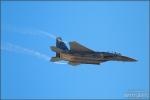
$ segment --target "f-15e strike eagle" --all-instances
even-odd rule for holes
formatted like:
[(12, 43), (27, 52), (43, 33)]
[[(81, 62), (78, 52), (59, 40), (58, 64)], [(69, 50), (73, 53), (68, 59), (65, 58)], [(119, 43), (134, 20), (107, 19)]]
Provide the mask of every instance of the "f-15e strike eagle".
[(80, 44), (75, 41), (71, 42), (69, 42), (70, 47), (70, 51), (68, 48), (61, 38), (59, 37), (57, 37), (56, 40), (56, 46), (52, 46), (50, 47), (52, 51), (56, 52), (56, 56), (51, 58), (52, 63), (53, 62), (57, 62), (63, 60), (68, 61), (68, 64), (75, 66), (75, 65), (84, 64), (98, 64), (108, 61), (120, 61), (129, 62), (133, 62), (137, 61), (135, 59), (124, 56), (123, 56), (119, 53), (100, 52), (97, 52), (90, 49)]

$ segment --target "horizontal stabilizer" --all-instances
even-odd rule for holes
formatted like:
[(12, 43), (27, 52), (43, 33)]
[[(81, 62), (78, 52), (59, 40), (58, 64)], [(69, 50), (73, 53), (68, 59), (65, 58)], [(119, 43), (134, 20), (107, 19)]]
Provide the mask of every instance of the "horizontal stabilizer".
[(54, 46), (49, 47), (51, 48), (51, 50), (57, 53), (63, 52), (63, 50)]
[(52, 57), (50, 61), (52, 62), (56, 62), (62, 60), (58, 57)]

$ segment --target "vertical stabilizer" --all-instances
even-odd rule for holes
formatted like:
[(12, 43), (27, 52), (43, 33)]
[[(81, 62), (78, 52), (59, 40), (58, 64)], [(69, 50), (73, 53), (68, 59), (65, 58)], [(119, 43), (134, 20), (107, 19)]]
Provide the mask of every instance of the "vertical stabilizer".
[[(69, 50), (66, 45), (61, 38), (62, 37), (57, 37), (56, 40), (56, 47), (65, 51), (68, 51)], [(56, 57), (60, 57), (60, 54), (58, 53), (56, 53)]]

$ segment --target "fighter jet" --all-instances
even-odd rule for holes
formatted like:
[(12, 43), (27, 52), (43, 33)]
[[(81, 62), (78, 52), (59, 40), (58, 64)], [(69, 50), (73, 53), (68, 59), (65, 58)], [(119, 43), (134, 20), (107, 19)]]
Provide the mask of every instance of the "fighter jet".
[(73, 66), (81, 64), (96, 64), (98, 65), (104, 62), (109, 61), (118, 61), (129, 62), (133, 62), (138, 61), (132, 58), (130, 58), (126, 56), (124, 56), (119, 53), (113, 52), (115, 53), (103, 52), (97, 52), (90, 49), (82, 45), (75, 41), (69, 42), (70, 49), (68, 49), (68, 48), (61, 38), (62, 37), (57, 37), (56, 40), (56, 46), (51, 46), (50, 49), (55, 52), (56, 52), (56, 56), (51, 58), (50, 62), (57, 62), (62, 60), (67, 61), (69, 62), (67, 63)]

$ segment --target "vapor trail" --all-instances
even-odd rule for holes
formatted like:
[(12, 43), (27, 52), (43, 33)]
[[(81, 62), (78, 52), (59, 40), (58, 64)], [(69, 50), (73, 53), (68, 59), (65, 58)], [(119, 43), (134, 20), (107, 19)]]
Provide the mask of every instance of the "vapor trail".
[(16, 45), (9, 43), (7, 44), (5, 45), (7, 46), (1, 46), (1, 50), (3, 50), (10, 51), (23, 53), (32, 55), (39, 58), (43, 59), (47, 61), (49, 61), (49, 56), (45, 54), (39, 52), (32, 49), (26, 48)]
[[(34, 56), (38, 58), (40, 58), (44, 60), (49, 61), (50, 59), (50, 57), (49, 56), (38, 51), (35, 51), (35, 50), (23, 47), (21, 47), (21, 46), (9, 43), (7, 44), (4, 46), (5, 45), (1, 45), (1, 50), (9, 51), (14, 52), (28, 54)], [(56, 64), (66, 64), (68, 63), (57, 62), (53, 62)]]
[(49, 34), (48, 32), (42, 31), (41, 30), (37, 32), (39, 33), (39, 34), (47, 36), (49, 38), (51, 38), (56, 39), (57, 37), (57, 36), (53, 34)]
[[(7, 29), (7, 31), (14, 32), (18, 34), (22, 34), (26, 35), (30, 37), (44, 37), (48, 39), (55, 39), (55, 41), (58, 36), (54, 34), (41, 30), (37, 29), (33, 29), (17, 27), (11, 26), (11, 28), (9, 29)], [(17, 52), (29, 54), (37, 57), (40, 58), (44, 59), (48, 61), (50, 60), (50, 57), (48, 55), (44, 54), (41, 53), (32, 49), (21, 47), (21, 46), (9, 43), (5, 45), (1, 45), (1, 50), (2, 50), (8, 51), (15, 52), (19, 53)], [(68, 63), (56, 62), (54, 63), (59, 64), (66, 64)], [(65, 42), (67, 44), (69, 43), (66, 41), (62, 41)]]
[[(3, 28), (3, 30), (7, 30), (8, 32), (12, 32), (21, 34), (25, 34), (29, 36), (29, 35), (33, 36), (42, 37), (46, 37), (48, 39), (52, 39), (50, 38), (55, 39), (58, 37), (59, 37), (59, 36), (53, 33), (45, 31), (38, 29), (29, 28), (25, 28), (17, 26), (16, 27), (11, 25), (10, 24), (8, 30), (7, 28)], [(63, 41), (63, 42), (68, 43), (67, 41)]]
[[(20, 30), (15, 29), (14, 31), (17, 33), (19, 33), (29, 35), (40, 37), (46, 37), (48, 39), (52, 39), (56, 40), (57, 37), (60, 37), (58, 35), (51, 33), (41, 30), (36, 29), (38, 30), (32, 29), (33, 30), (29, 29), (31, 30), (27, 29), (23, 29), (19, 31)], [(65, 42), (66, 44), (69, 42), (66, 41), (62, 41)], [(61, 40), (60, 39), (60, 41), (61, 41)]]
[[(49, 39), (52, 38), (56, 40), (57, 37), (59, 37), (55, 35), (51, 33), (51, 34), (47, 32), (43, 31), (39, 30), (41, 31), (38, 31), (39, 34), (47, 36)], [(66, 45), (68, 42), (63, 40), (64, 43), (65, 41)], [(62, 40), (58, 40), (61, 41), (62, 41)]]

